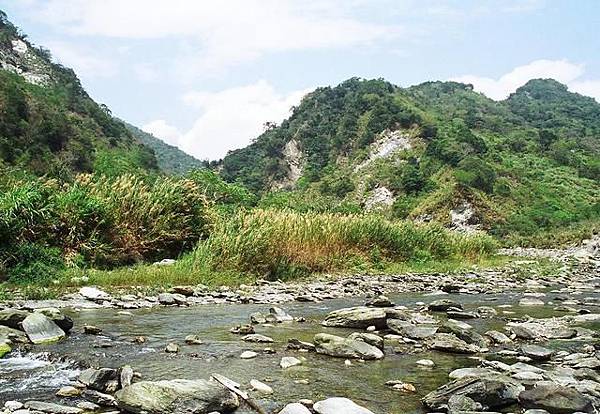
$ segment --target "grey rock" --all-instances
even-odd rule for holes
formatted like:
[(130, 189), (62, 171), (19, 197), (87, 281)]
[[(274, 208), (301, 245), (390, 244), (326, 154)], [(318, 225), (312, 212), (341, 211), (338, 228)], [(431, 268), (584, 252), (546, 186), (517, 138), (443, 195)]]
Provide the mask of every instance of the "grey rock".
[(364, 342), (368, 344), (376, 347), (382, 350), (384, 349), (384, 339), (376, 334), (370, 333), (366, 333), (356, 332), (349, 335), (348, 338), (353, 340), (360, 341)]
[(334, 327), (340, 327), (364, 329), (370, 326), (374, 326), (379, 329), (386, 327), (386, 311), (381, 308), (373, 308), (362, 306), (359, 307), (347, 308), (334, 311), (328, 314), (322, 324), (323, 326)]
[(29, 401), (24, 404), (24, 407), (27, 409), (45, 413), (54, 414), (78, 414), (83, 412), (83, 410), (79, 408), (66, 406), (52, 403), (37, 401)]
[(119, 408), (133, 414), (168, 414), (173, 413), (204, 414), (216, 411), (223, 413), (230, 413), (238, 408), (239, 402), (236, 396), (216, 382), (204, 380), (189, 380), (176, 379), (176, 380), (151, 382), (144, 381), (133, 384), (118, 391), (115, 396)]
[(524, 355), (534, 360), (543, 361), (549, 360), (555, 352), (553, 350), (541, 346), (529, 344), (521, 345), (521, 350)]
[(285, 406), (278, 414), (311, 414), (311, 411), (303, 405), (299, 403), (293, 403)]
[(89, 368), (80, 373), (78, 380), (80, 382), (90, 389), (102, 392), (107, 392), (113, 387), (112, 385), (119, 377), (117, 370), (110, 368), (103, 368), (97, 369), (93, 368)]
[(393, 332), (397, 334), (411, 339), (420, 340), (425, 339), (431, 337), (436, 334), (439, 328), (434, 325), (415, 325), (409, 322), (397, 319), (388, 319), (387, 322), (388, 328)]
[(0, 325), (6, 326), (13, 329), (21, 329), (21, 323), (29, 314), (28, 312), (20, 310), (14, 309), (6, 309), (1, 311), (0, 312)]
[(489, 408), (498, 408), (510, 405), (516, 402), (520, 393), (524, 390), (523, 386), (517, 382), (507, 377), (499, 375), (488, 377), (467, 377), (455, 380), (440, 387), (436, 390), (426, 395), (422, 400), (423, 404), (431, 409), (437, 410), (444, 409), (452, 396), (465, 396), (482, 405)]
[(47, 317), (41, 313), (31, 313), (22, 322), (23, 329), (32, 343), (37, 344), (46, 344), (60, 341), (66, 337), (66, 333)]
[(378, 348), (361, 341), (354, 340), (324, 333), (321, 333), (314, 336), (314, 341), (316, 352), (322, 354), (340, 358), (350, 358), (370, 360), (377, 359), (382, 359), (384, 356), (383, 352)]
[(453, 335), (454, 334), (439, 333), (432, 338), (429, 343), (429, 348), (435, 350), (443, 352), (455, 353), (464, 354), (471, 354), (479, 352), (481, 350), (475, 345), (469, 344)]
[(524, 408), (542, 409), (547, 411), (552, 414), (567, 414), (576, 412), (593, 413), (592, 401), (586, 396), (575, 389), (552, 383), (544, 382), (546, 383), (538, 383), (534, 388), (524, 391), (519, 394), (519, 402)]
[(318, 401), (313, 407), (314, 411), (319, 414), (374, 414), (373, 412), (365, 408), (358, 405), (352, 401), (346, 398), (334, 397), (322, 401)]
[(462, 309), (463, 307), (461, 304), (449, 299), (440, 299), (430, 303), (428, 306), (428, 310), (436, 312), (445, 312), (451, 309)]
[(242, 340), (247, 342), (260, 343), (273, 343), (274, 341), (273, 339), (267, 336), (258, 334), (250, 334), (243, 337)]
[(59, 309), (55, 308), (41, 308), (36, 310), (36, 312), (39, 312), (45, 315), (64, 331), (66, 334), (73, 328), (74, 324), (73, 320), (68, 316), (61, 313)]

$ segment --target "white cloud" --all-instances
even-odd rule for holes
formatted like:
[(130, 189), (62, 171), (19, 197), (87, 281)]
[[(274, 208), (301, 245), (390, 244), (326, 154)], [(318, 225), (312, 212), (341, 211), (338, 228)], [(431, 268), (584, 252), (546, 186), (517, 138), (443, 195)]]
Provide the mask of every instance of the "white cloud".
[(250, 85), (228, 89), (218, 92), (190, 92), (183, 96), (183, 102), (202, 112), (189, 131), (182, 133), (162, 120), (154, 121), (144, 126), (143, 129), (191, 154), (200, 159), (220, 159), (230, 150), (247, 146), (253, 138), (262, 133), (266, 122), (280, 122), (289, 116), (291, 107), (298, 104), (302, 98), (309, 90), (296, 91), (288, 94), (280, 94), (266, 81), (262, 80)]
[(137, 79), (143, 82), (151, 82), (155, 81), (159, 78), (159, 74), (157, 70), (153, 67), (147, 64), (136, 64), (133, 68), (133, 72)]
[(56, 41), (50, 40), (43, 43), (51, 52), (55, 60), (62, 64), (75, 70), (77, 74), (83, 77), (95, 78), (102, 77), (112, 77), (118, 73), (118, 66), (112, 59), (105, 59), (92, 55), (85, 51), (69, 43), (62, 41)]
[(376, 40), (396, 38), (404, 32), (399, 26), (368, 23), (348, 16), (349, 9), (356, 6), (341, 0), (316, 1), (270, 0), (231, 0), (218, 2), (179, 0), (37, 0), (37, 7), (32, 8), (37, 18), (48, 24), (52, 24), (73, 35), (95, 35), (109, 37), (139, 39), (154, 39), (163, 38), (184, 39), (192, 44), (192, 51), (182, 64), (194, 66), (195, 70), (217, 70), (237, 63), (254, 59), (266, 54), (292, 50), (339, 48), (370, 44)]
[(165, 120), (159, 119), (150, 122), (142, 126), (142, 130), (153, 135), (158, 138), (169, 144), (177, 146), (181, 137), (181, 132), (177, 128), (172, 126), (168, 124)]
[(569, 86), (570, 90), (594, 97), (600, 101), (600, 80), (581, 80), (580, 78), (584, 75), (585, 69), (584, 65), (572, 63), (566, 60), (537, 60), (525, 65), (517, 67), (508, 73), (497, 79), (472, 75), (461, 76), (452, 78), (454, 81), (472, 84), (475, 90), (482, 93), (491, 98), (497, 100), (505, 99), (519, 87), (523, 85), (532, 79), (541, 78), (551, 78), (556, 80)]

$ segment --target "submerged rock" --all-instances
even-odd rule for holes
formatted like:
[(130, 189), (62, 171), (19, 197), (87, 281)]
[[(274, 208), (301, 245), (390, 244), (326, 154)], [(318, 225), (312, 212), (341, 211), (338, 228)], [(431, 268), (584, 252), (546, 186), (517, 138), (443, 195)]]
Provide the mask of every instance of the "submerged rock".
[(65, 332), (47, 317), (41, 313), (31, 313), (22, 322), (23, 329), (32, 343), (37, 344), (46, 344), (59, 341), (65, 338), (66, 336)]
[(313, 407), (314, 411), (319, 414), (374, 414), (373, 412), (365, 408), (358, 405), (352, 401), (346, 398), (334, 397), (315, 403)]
[(168, 414), (173, 413), (204, 414), (216, 411), (222, 413), (228, 413), (237, 409), (239, 405), (238, 397), (214, 381), (200, 380), (188, 380), (176, 379), (177, 380), (151, 382), (147, 381), (138, 382), (122, 389), (115, 394), (118, 407), (127, 412), (137, 414)]
[(364, 329), (370, 326), (375, 326), (380, 329), (386, 327), (386, 311), (382, 308), (372, 308), (364, 306), (358, 306), (360, 307), (347, 308), (334, 311), (328, 314), (322, 324), (323, 326), (334, 327), (340, 327)]
[(316, 348), (316, 352), (322, 354), (340, 358), (350, 358), (370, 360), (383, 358), (384, 354), (380, 349), (365, 342), (323, 333), (315, 335), (314, 342)]

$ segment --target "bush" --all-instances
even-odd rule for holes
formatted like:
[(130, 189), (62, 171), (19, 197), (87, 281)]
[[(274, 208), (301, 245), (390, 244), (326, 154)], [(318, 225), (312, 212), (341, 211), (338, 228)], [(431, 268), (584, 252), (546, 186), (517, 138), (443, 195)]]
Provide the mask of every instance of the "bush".
[(496, 178), (496, 174), (492, 166), (482, 159), (477, 157), (468, 157), (459, 162), (458, 168), (455, 172), (455, 176), (459, 184), (463, 186), (476, 188), (489, 193), (493, 192), (494, 185)]

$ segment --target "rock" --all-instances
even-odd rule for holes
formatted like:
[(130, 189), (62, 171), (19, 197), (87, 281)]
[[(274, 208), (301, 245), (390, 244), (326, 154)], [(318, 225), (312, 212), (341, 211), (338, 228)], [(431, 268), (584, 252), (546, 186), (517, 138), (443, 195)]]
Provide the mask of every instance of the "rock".
[(440, 410), (446, 407), (451, 397), (456, 396), (465, 396), (480, 404), (489, 408), (497, 408), (507, 406), (516, 402), (520, 393), (524, 390), (523, 386), (517, 382), (504, 376), (497, 375), (493, 377), (467, 377), (452, 381), (440, 387), (436, 390), (426, 395), (422, 400), (423, 404), (429, 408), (435, 410)]
[(283, 357), (280, 362), (281, 369), (285, 369), (302, 364), (302, 361), (294, 357)]
[(523, 407), (528, 408), (544, 409), (552, 414), (567, 414), (577, 412), (582, 412), (589, 413), (593, 412), (592, 402), (589, 398), (575, 389), (548, 382), (542, 382), (537, 384), (534, 388), (524, 391), (519, 394), (519, 402)]
[(278, 414), (311, 414), (310, 410), (303, 405), (299, 403), (293, 403), (285, 406)]
[(298, 340), (299, 339), (293, 338), (289, 338), (287, 348), (291, 350), (303, 350), (311, 352), (315, 352), (315, 348), (314, 344)]
[(429, 348), (432, 349), (444, 352), (466, 354), (471, 354), (479, 352), (480, 350), (476, 345), (468, 344), (464, 341), (451, 334), (444, 333), (440, 333), (435, 335), (429, 343)]
[(256, 391), (260, 392), (259, 393), (268, 395), (273, 393), (273, 389), (268, 385), (262, 382), (255, 379), (252, 379), (250, 382), (251, 387)]
[(101, 301), (110, 299), (110, 295), (107, 293), (95, 287), (88, 286), (80, 288), (79, 293), (83, 297), (88, 300), (95, 301)]
[(542, 306), (546, 304), (541, 300), (537, 298), (531, 297), (524, 297), (519, 301), (519, 305), (522, 306)]
[(131, 385), (134, 375), (135, 374), (131, 366), (127, 365), (124, 365), (120, 370), (119, 376), (120, 384), (121, 388)]
[(368, 344), (376, 347), (382, 350), (384, 349), (384, 339), (376, 334), (355, 332), (349, 335), (348, 338), (353, 340), (362, 341)]
[(263, 314), (259, 312), (255, 312), (255, 313), (250, 314), (250, 319), (251, 323), (256, 324), (262, 324), (267, 323), (267, 319), (266, 318)]
[(81, 390), (75, 387), (71, 386), (63, 386), (65, 387), (61, 387), (56, 393), (56, 396), (63, 397), (76, 397), (80, 395), (81, 394)]
[(499, 344), (501, 345), (511, 343), (512, 341), (508, 336), (501, 332), (493, 330), (486, 331), (484, 335), (491, 339), (495, 344)]
[(179, 351), (179, 346), (175, 343), (170, 343), (166, 345), (165, 352), (170, 353), (178, 353)]
[(173, 413), (204, 414), (216, 411), (222, 413), (228, 413), (237, 409), (239, 405), (238, 397), (214, 381), (200, 380), (189, 380), (175, 379), (177, 380), (151, 382), (144, 381), (133, 384), (118, 391), (115, 396), (119, 408), (133, 414), (166, 414)]
[(116, 401), (114, 397), (108, 394), (102, 393), (98, 391), (94, 390), (88, 389), (84, 390), (82, 395), (85, 399), (90, 401), (98, 405), (106, 407), (112, 407), (116, 406)]
[(91, 325), (84, 325), (83, 328), (84, 334), (95, 335), (97, 335), (101, 333), (102, 331), (102, 329), (98, 327)]
[(454, 395), (449, 398), (448, 403), (448, 413), (458, 413), (469, 412), (471, 413), (481, 411), (483, 408), (481, 404), (476, 402), (472, 399), (464, 395)]
[(250, 334), (243, 337), (242, 340), (247, 342), (260, 343), (272, 343), (275, 341), (271, 338), (263, 335), (257, 334)]
[(346, 398), (335, 397), (333, 398), (329, 398), (325, 400), (316, 402), (313, 407), (316, 413), (321, 414), (374, 414), (373, 412), (365, 408), (358, 405), (352, 401)]
[(449, 373), (449, 379), (459, 379), (469, 377), (474, 377), (487, 376), (497, 374), (493, 370), (486, 368), (460, 368), (453, 371)]
[(459, 311), (447, 311), (447, 314), (449, 318), (458, 319), (475, 319), (479, 317), (478, 313), (473, 312)]
[(434, 367), (435, 365), (434, 361), (433, 361), (429, 359), (423, 359), (416, 361), (416, 365), (418, 365), (424, 367)]
[(452, 319), (448, 319), (440, 328), (439, 331), (445, 333), (449, 333), (453, 334), (460, 339), (470, 344), (475, 344), (481, 347), (486, 346), (486, 342), (482, 335), (481, 335), (474, 330), (472, 326), (464, 322)]
[(534, 360), (541, 361), (545, 361), (550, 359), (554, 353), (554, 351), (550, 349), (541, 346), (535, 345), (526, 344), (521, 346), (521, 350), (524, 355)]
[(6, 326), (13, 329), (21, 329), (21, 323), (29, 314), (28, 312), (20, 310), (14, 309), (6, 309), (1, 311), (0, 312), (0, 325)]
[(162, 293), (158, 295), (158, 302), (163, 305), (176, 305), (185, 304), (187, 303), (187, 299), (185, 295), (174, 293)]
[(440, 299), (430, 303), (428, 306), (428, 310), (436, 312), (445, 312), (451, 309), (463, 309), (462, 305), (456, 302), (449, 299)]
[(175, 286), (169, 289), (169, 293), (182, 295), (187, 297), (192, 296), (193, 296), (195, 291), (193, 286)]
[(29, 340), (26, 334), (22, 331), (16, 329), (10, 328), (6, 326), (0, 325), (0, 342), (4, 342), (19, 343), (28, 344)]
[(73, 328), (74, 324), (72, 318), (61, 313), (59, 309), (55, 308), (43, 308), (35, 310), (45, 315), (64, 331), (66, 334)]
[[(271, 307), (269, 310), (269, 317), (274, 319), (274, 322), (280, 323), (283, 322), (288, 322), (293, 321), (293, 317), (285, 312), (284, 310), (278, 307)], [(268, 317), (267, 320), (269, 319)]]
[(82, 408), (72, 407), (52, 403), (37, 401), (29, 401), (24, 404), (24, 406), (26, 409), (52, 414), (78, 414), (83, 412)]
[(102, 392), (106, 392), (114, 388), (113, 384), (118, 381), (118, 374), (117, 370), (110, 368), (99, 368), (101, 369), (88, 368), (79, 375), (78, 380), (84, 385), (90, 389)]
[(4, 403), (4, 407), (10, 411), (14, 411), (19, 410), (22, 408), (23, 408), (24, 404), (20, 402), (16, 401), (7, 401)]
[(385, 328), (386, 324), (386, 313), (384, 309), (380, 308), (371, 308), (363, 306), (359, 306), (359, 307), (347, 308), (334, 311), (328, 314), (322, 324), (323, 326), (353, 328), (364, 329), (372, 325), (377, 327), (379, 329)]
[(47, 317), (41, 313), (31, 313), (22, 322), (23, 329), (32, 343), (37, 344), (46, 344), (60, 341), (66, 337), (65, 332)]
[(77, 407), (87, 412), (88, 411), (96, 411), (100, 409), (100, 406), (91, 402), (87, 401), (82, 401), (77, 404)]
[(382, 308), (388, 307), (392, 307), (395, 305), (385, 296), (381, 295), (371, 300), (366, 303), (366, 306), (371, 307), (384, 307)]
[(315, 335), (314, 341), (316, 352), (322, 354), (340, 358), (352, 358), (369, 360), (378, 359), (382, 359), (384, 356), (383, 352), (378, 348), (364, 342), (323, 333)]
[(235, 334), (246, 335), (255, 333), (255, 328), (251, 325), (238, 325), (232, 328), (231, 327), (230, 332)]
[(439, 327), (432, 325), (414, 325), (409, 322), (396, 319), (388, 319), (387, 322), (388, 328), (393, 332), (397, 334), (411, 339), (420, 340), (425, 339), (431, 337), (437, 333)]
[(191, 345), (198, 345), (203, 344), (203, 342), (198, 335), (187, 335), (184, 340), (186, 344)]
[(253, 351), (244, 351), (240, 356), (241, 359), (252, 359), (259, 355), (257, 353)]

